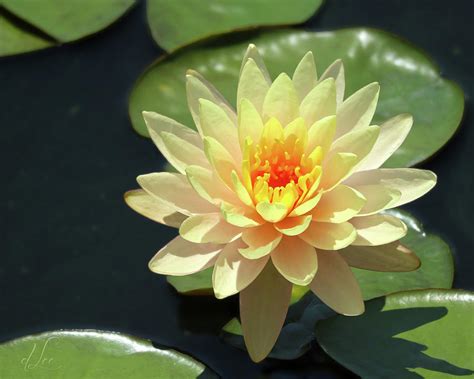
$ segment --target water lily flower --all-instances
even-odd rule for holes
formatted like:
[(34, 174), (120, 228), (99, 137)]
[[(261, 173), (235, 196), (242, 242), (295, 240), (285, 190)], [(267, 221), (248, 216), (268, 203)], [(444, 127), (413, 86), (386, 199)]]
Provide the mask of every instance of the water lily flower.
[(407, 234), (407, 227), (401, 220), (382, 211), (408, 203), (428, 192), (436, 184), (436, 175), (429, 171), (407, 168), (379, 168), (402, 144), (412, 125), (412, 117), (406, 114), (396, 116), (378, 126), (371, 124), (379, 96), (379, 83), (370, 83), (344, 100), (344, 71), (342, 62), (338, 59), (318, 78), (312, 52), (308, 52), (298, 64), (292, 77), (283, 72), (273, 82), (255, 46), (250, 44), (244, 56), (238, 84), (236, 109), (201, 75), (191, 70), (186, 73), (187, 100), (197, 131), (153, 111), (143, 113), (151, 137), (160, 151), (178, 173), (163, 172), (140, 175), (137, 180), (142, 189), (129, 191), (124, 197), (131, 208), (154, 221), (179, 229), (179, 235), (160, 250), (148, 264), (154, 273), (177, 276), (192, 274), (213, 266), (213, 286), (216, 297), (220, 299), (240, 293), (240, 315), (245, 342), (252, 360), (259, 361), (266, 357), (274, 345), (284, 322), (293, 285), (307, 286), (334, 311), (350, 316), (364, 313), (364, 304), (360, 289), (350, 267), (382, 271), (410, 271), (420, 266), (417, 257), (398, 241)]

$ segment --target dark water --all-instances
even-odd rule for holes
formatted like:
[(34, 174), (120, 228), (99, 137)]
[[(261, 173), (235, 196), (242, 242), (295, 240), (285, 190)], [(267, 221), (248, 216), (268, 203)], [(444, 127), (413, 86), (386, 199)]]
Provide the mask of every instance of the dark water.
[[(62, 328), (96, 328), (126, 332), (189, 352), (227, 378), (271, 377), (276, 378), (349, 378), (353, 375), (314, 351), (294, 362), (267, 361), (260, 365), (253, 364), (244, 353), (224, 344), (214, 335), (237, 309), (232, 301), (220, 302), (212, 299), (180, 298), (166, 284), (165, 279), (149, 272), (146, 264), (154, 252), (175, 234), (175, 230), (155, 224), (129, 210), (121, 198), (125, 190), (136, 187), (135, 178), (138, 174), (155, 171), (163, 162), (151, 142), (136, 135), (131, 129), (127, 113), (127, 96), (136, 78), (160, 53), (149, 35), (145, 21), (144, 7), (142, 3), (124, 19), (106, 31), (85, 41), (28, 55), (0, 60), (1, 191), (0, 308), (0, 341), (31, 333)], [(306, 24), (308, 28), (318, 30), (354, 26), (372, 26), (389, 30), (411, 41), (425, 50), (438, 62), (444, 75), (458, 82), (465, 91), (467, 106), (462, 128), (442, 152), (423, 166), (438, 173), (439, 184), (429, 195), (406, 208), (423, 221), (427, 230), (441, 235), (453, 246), (457, 268), (455, 284), (457, 288), (474, 289), (473, 219), (474, 205), (473, 155), (474, 129), (471, 106), (473, 90), (473, 6), (470, 0), (451, 2), (427, 0), (409, 1), (383, 0), (328, 0), (321, 13)]]

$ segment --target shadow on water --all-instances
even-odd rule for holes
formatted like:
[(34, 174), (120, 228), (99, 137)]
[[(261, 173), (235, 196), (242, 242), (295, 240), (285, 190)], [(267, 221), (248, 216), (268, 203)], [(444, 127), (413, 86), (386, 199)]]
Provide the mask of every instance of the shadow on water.
[[(330, 342), (331, 349), (337, 346), (338, 354), (346, 363), (346, 367), (367, 378), (382, 377), (416, 379), (423, 377), (418, 374), (408, 369), (422, 368), (436, 372), (459, 376), (472, 375), (472, 370), (460, 367), (444, 360), (432, 357), (425, 353), (427, 346), (400, 338), (394, 336), (421, 326), (439, 319), (447, 315), (448, 311), (445, 307), (416, 308), (382, 311), (384, 304), (384, 299), (378, 299), (370, 304), (364, 316), (350, 319), (340, 317), (331, 319), (319, 325), (317, 332), (318, 337), (322, 337), (321, 342)], [(337, 336), (324, 333), (324, 329), (330, 325), (332, 331), (337, 330)], [(366, 364), (368, 360), (377, 364)]]

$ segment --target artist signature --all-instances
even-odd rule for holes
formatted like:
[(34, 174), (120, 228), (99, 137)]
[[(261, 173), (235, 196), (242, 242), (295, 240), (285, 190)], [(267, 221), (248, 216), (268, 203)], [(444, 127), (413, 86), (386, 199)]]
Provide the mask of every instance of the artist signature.
[(49, 343), (57, 337), (51, 337), (47, 339), (42, 347), (35, 343), (29, 355), (21, 359), (21, 363), (25, 371), (33, 370), (38, 368), (50, 370), (57, 370), (62, 368), (62, 366), (56, 364), (53, 358), (47, 355), (47, 348)]

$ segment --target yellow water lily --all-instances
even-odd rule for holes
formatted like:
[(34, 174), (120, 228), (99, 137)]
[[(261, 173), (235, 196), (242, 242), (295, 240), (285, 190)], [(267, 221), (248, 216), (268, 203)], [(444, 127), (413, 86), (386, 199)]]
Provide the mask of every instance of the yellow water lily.
[(140, 175), (137, 180), (142, 189), (127, 192), (125, 198), (130, 207), (150, 219), (179, 229), (179, 235), (160, 250), (148, 264), (153, 272), (169, 275), (189, 275), (213, 266), (213, 288), (217, 298), (224, 298), (240, 292), (240, 315), (244, 337), (251, 358), (258, 362), (268, 355), (280, 333), (287, 311), (293, 284), (307, 286), (333, 310), (346, 315), (358, 315), (365, 311), (360, 289), (349, 266), (378, 271), (399, 271), (416, 269), (420, 264), (415, 255), (398, 242), (407, 232), (407, 226), (396, 217), (379, 212), (407, 203), (425, 194), (436, 184), (436, 176), (430, 171), (409, 168), (385, 169), (379, 168), (402, 144), (412, 125), (412, 116), (404, 114), (393, 117), (379, 126), (371, 124), (379, 94), (379, 85), (372, 82), (344, 100), (344, 70), (341, 60), (335, 62), (318, 78), (312, 52), (308, 52), (298, 64), (292, 77), (282, 72), (273, 82), (255, 46), (250, 44), (244, 56), (238, 84), (236, 109), (208, 82), (192, 69), (186, 73), (187, 100), (197, 132), (165, 116), (151, 112), (143, 113), (151, 138), (160, 151), (178, 173), (163, 172)]

